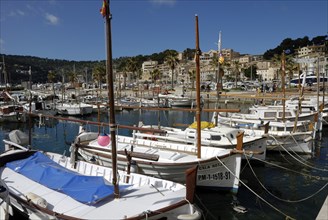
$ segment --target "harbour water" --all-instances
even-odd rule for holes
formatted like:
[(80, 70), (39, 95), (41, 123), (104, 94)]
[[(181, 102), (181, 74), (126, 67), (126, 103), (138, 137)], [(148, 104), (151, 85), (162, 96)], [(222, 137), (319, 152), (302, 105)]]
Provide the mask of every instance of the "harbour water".
[[(203, 211), (204, 219), (212, 219), (237, 220), (250, 219), (254, 220), (261, 219), (316, 219), (319, 212), (328, 193), (328, 146), (328, 128), (325, 127), (314, 144), (314, 154), (305, 156), (294, 156), (286, 154), (268, 154), (267, 162), (259, 164), (248, 164), (247, 161), (243, 164), (241, 176), (241, 183), (238, 194), (234, 195), (227, 193), (196, 190), (196, 200), (198, 205)], [(60, 121), (56, 119), (36, 119), (31, 128), (32, 134), (32, 144), (33, 148), (60, 153), (61, 154), (68, 154), (70, 145), (78, 133), (80, 123), (65, 121)], [(174, 111), (156, 111), (134, 110), (128, 111), (124, 110), (116, 113), (116, 123), (120, 125), (138, 125), (139, 120), (149, 124), (168, 126), (186, 124), (191, 124), (194, 120), (194, 113), (190, 112)], [(8, 124), (0, 124), (0, 136), (3, 140), (11, 130), (18, 129), (27, 132), (30, 130), (28, 124)], [(236, 199), (244, 207), (248, 210), (246, 213), (239, 213), (233, 210), (232, 201)], [(87, 130), (97, 130), (108, 132), (108, 128), (85, 124)], [(81, 118), (77, 118), (82, 120), (97, 121), (99, 116), (95, 114)], [(211, 113), (202, 113), (202, 120), (208, 120), (212, 117)], [(124, 129), (119, 129), (117, 133), (131, 135), (132, 131)], [(108, 116), (103, 113), (100, 117), (100, 121), (108, 122)], [(235, 105), (226, 107), (230, 108), (248, 109), (243, 105)], [(0, 142), (0, 150), (4, 151), (4, 144)]]

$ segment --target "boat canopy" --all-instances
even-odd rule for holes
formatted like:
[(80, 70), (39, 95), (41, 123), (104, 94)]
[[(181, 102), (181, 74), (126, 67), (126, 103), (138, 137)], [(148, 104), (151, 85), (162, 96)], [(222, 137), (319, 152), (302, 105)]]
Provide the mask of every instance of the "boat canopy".
[[(114, 186), (107, 181), (101, 176), (86, 176), (72, 171), (60, 165), (52, 160), (47, 156), (40, 152), (36, 152), (35, 154), (25, 159), (9, 162), (5, 165), (9, 168), (49, 188), (65, 194), (82, 203), (91, 205), (96, 203), (105, 198), (106, 198), (114, 193)], [(131, 185), (120, 185), (121, 191)]]

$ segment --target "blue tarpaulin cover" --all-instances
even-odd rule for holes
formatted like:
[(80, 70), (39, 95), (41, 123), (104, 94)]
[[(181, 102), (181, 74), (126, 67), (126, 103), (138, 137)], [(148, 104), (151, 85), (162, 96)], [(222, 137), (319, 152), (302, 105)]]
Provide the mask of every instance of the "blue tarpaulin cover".
[[(102, 176), (85, 176), (72, 171), (56, 163), (47, 156), (40, 152), (36, 152), (35, 154), (25, 159), (10, 162), (5, 165), (15, 171), (49, 188), (63, 193), (82, 203), (93, 204), (105, 198), (114, 193), (114, 186), (106, 181)], [(120, 185), (121, 190), (129, 186), (130, 185)]]

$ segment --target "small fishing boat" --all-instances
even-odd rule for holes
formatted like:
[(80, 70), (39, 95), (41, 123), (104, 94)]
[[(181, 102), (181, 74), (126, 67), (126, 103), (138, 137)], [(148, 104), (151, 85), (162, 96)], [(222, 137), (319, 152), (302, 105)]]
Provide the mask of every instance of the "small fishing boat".
[(91, 104), (87, 104), (82, 102), (78, 103), (70, 102), (60, 102), (56, 103), (56, 109), (58, 110), (58, 114), (65, 115), (76, 116), (80, 116), (92, 114), (93, 110), (93, 106)]
[(185, 95), (167, 94), (159, 94), (158, 97), (162, 100), (164, 100), (164, 104), (165, 102), (168, 107), (191, 107), (195, 105), (195, 100), (184, 96)]
[[(183, 174), (185, 170), (190, 168), (199, 163), (197, 178), (197, 186), (208, 189), (230, 191), (236, 193), (238, 188), (242, 150), (242, 143), (243, 133), (237, 133), (238, 144), (233, 148), (228, 149), (222, 148), (217, 148), (206, 146), (201, 146), (201, 158), (197, 158), (197, 148), (193, 145), (174, 142), (163, 142), (155, 140), (119, 135), (116, 136), (117, 143), (117, 165), (119, 170), (129, 170), (131, 163), (133, 172), (184, 183)], [(111, 160), (112, 156), (111, 141), (108, 135), (100, 134), (96, 132), (80, 131), (70, 149), (72, 157), (77, 154), (87, 161), (91, 161), (102, 166), (112, 166)]]
[(266, 143), (266, 147), (267, 151), (291, 152), (305, 154), (309, 154), (313, 153), (313, 143), (315, 136), (315, 130), (311, 127), (313, 127), (312, 122), (308, 121), (295, 122), (285, 121), (287, 122), (277, 121), (267, 122), (260, 120), (241, 119), (219, 115), (218, 119), (218, 123), (224, 126), (232, 127), (241, 129), (245, 134), (259, 136), (257, 135), (267, 136)]
[[(59, 154), (28, 149), (9, 140), (4, 140), (6, 147), (6, 151), (0, 155), (0, 175), (2, 183), (0, 190), (9, 194), (9, 200), (6, 204), (16, 209), (30, 219), (122, 219), (200, 219), (201, 213), (193, 203), (195, 176), (196, 169), (187, 171), (187, 186), (170, 181), (147, 176), (119, 171), (118, 189), (119, 195), (116, 194), (115, 185), (111, 183), (113, 175), (112, 169), (81, 161), (72, 164), (71, 158)], [(6, 211), (10, 214), (10, 208), (1, 205)], [(3, 201), (7, 197), (1, 197)]]
[[(201, 142), (202, 146), (217, 147), (219, 148), (232, 149), (236, 148), (237, 144), (237, 134), (243, 131), (239, 128), (235, 128), (226, 126), (215, 126), (214, 123), (203, 121), (201, 124)], [(151, 139), (155, 139), (159, 141), (168, 142), (173, 142), (187, 144), (195, 144), (197, 136), (197, 127), (196, 123), (190, 124), (187, 128), (183, 129), (171, 127), (154, 125), (144, 125), (141, 121), (138, 127), (158, 129), (165, 132), (158, 133), (142, 132), (136, 132), (134, 135), (141, 138)], [(243, 142), (243, 149), (247, 151), (251, 151), (255, 153), (253, 157), (259, 158), (265, 161), (266, 155), (266, 146), (267, 136), (263, 134), (247, 133), (249, 134), (244, 134), (242, 142)]]
[(30, 103), (25, 103), (23, 106), (25, 112), (35, 114), (51, 115), (52, 116), (56, 115), (58, 111), (53, 106), (53, 104), (48, 104), (44, 101), (33, 101)]
[(22, 122), (26, 122), (27, 118), (23, 108), (21, 105), (13, 104), (7, 104), (5, 105), (1, 105), (0, 108), (0, 123), (7, 122), (18, 122), (18, 123)]

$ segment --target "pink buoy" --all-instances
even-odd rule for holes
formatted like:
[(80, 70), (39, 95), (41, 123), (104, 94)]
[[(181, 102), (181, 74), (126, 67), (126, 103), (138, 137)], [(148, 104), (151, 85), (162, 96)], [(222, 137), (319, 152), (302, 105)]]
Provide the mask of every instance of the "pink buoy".
[(99, 135), (97, 141), (99, 145), (103, 146), (107, 146), (110, 142), (110, 138), (107, 134), (103, 133)]

